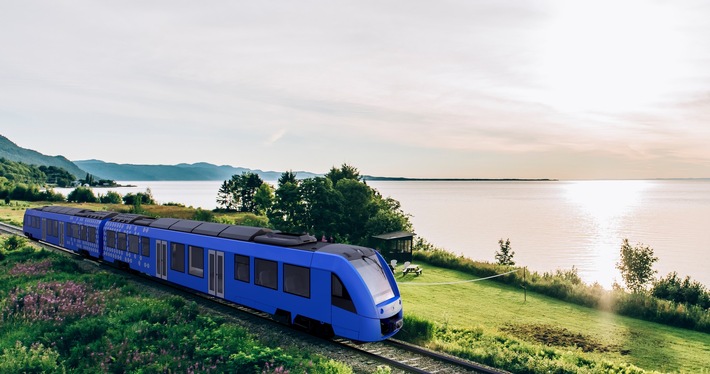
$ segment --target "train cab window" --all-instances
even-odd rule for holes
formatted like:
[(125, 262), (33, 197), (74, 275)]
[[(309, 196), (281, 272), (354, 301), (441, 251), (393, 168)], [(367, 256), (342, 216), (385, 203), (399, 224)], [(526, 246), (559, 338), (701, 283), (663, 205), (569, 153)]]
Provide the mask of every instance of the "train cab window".
[(308, 298), (310, 298), (310, 269), (306, 267), (296, 266), (297, 265), (283, 264), (283, 288), (284, 292)]
[(117, 235), (117, 249), (124, 251), (127, 249), (127, 237), (126, 233), (118, 232)]
[(106, 233), (106, 246), (112, 248), (116, 248), (116, 232), (111, 230), (107, 230)]
[(250, 283), (250, 258), (247, 256), (235, 255), (235, 279), (240, 281)]
[(203, 277), (204, 273), (204, 249), (200, 247), (188, 246), (189, 256), (189, 274), (200, 277)]
[(356, 310), (352, 299), (347, 290), (337, 275), (333, 274), (331, 276), (331, 301), (332, 305), (346, 310), (351, 312), (356, 313)]
[(145, 257), (149, 257), (150, 255), (150, 238), (148, 237), (141, 237), (141, 246), (142, 256)]
[(139, 253), (139, 237), (135, 235), (130, 235), (129, 233), (128, 238), (128, 251), (132, 253), (137, 254)]
[(278, 289), (278, 266), (277, 262), (273, 261), (266, 260), (260, 259), (255, 259), (255, 284), (265, 287), (270, 288), (275, 290)]
[(185, 273), (185, 245), (177, 243), (171, 243), (171, 269), (177, 271)]
[(86, 241), (93, 243), (96, 243), (97, 239), (96, 238), (96, 228), (94, 227), (88, 227), (87, 230), (87, 236)]

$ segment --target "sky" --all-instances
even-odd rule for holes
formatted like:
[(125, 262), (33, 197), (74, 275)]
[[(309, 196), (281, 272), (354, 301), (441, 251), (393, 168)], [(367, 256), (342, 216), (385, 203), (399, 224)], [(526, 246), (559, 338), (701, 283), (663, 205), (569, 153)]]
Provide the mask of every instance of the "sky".
[(367, 175), (448, 178), (638, 179), (646, 178), (710, 177), (710, 13), (709, 1), (613, 0), (576, 1), (572, 0), (352, 1), (326, 0), (278, 1), (0, 1), (0, 133), (22, 147), (75, 160), (96, 159), (117, 163), (162, 164), (206, 162), (266, 170), (305, 170), (319, 173), (347, 162)]

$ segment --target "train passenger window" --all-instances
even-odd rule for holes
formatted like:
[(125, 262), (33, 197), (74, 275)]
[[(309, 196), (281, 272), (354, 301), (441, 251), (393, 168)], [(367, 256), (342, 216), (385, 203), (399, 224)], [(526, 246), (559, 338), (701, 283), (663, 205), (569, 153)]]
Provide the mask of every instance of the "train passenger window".
[(70, 229), (71, 229), (71, 233), (70, 235), (71, 237), (79, 239), (80, 237), (80, 225), (76, 224), (71, 224)]
[(106, 233), (106, 246), (112, 248), (116, 248), (116, 232), (111, 230), (107, 230)]
[(47, 222), (48, 229), (46, 233), (50, 236), (58, 237), (58, 221), (48, 219)]
[(79, 239), (84, 241), (88, 241), (88, 236), (87, 227), (83, 225), (81, 225), (80, 228), (80, 234)]
[(260, 259), (255, 259), (255, 284), (276, 290), (278, 287), (278, 266), (277, 262), (273, 261), (266, 260)]
[(248, 256), (235, 255), (235, 279), (241, 281), (249, 283), (250, 281), (250, 260)]
[(196, 276), (203, 277), (204, 273), (204, 249), (200, 247), (188, 246), (189, 256), (189, 274)]
[(96, 228), (94, 227), (88, 227), (87, 230), (87, 236), (86, 241), (93, 243), (96, 243), (97, 240), (96, 235)]
[(177, 243), (171, 243), (171, 269), (177, 271), (181, 272), (185, 272), (185, 245)]
[(126, 233), (121, 232), (117, 232), (117, 249), (125, 251), (127, 248), (127, 237)]
[(139, 237), (135, 235), (130, 235), (129, 233), (128, 238), (128, 251), (132, 253), (137, 254), (139, 253)]
[(284, 292), (308, 298), (310, 298), (310, 268), (298, 266), (288, 264), (284, 264), (283, 271), (283, 288)]
[(148, 237), (141, 237), (141, 244), (142, 256), (147, 257), (151, 256), (150, 255), (150, 238)]
[(356, 310), (352, 299), (347, 290), (337, 275), (333, 274), (331, 276), (331, 301), (332, 305), (352, 312), (356, 314)]

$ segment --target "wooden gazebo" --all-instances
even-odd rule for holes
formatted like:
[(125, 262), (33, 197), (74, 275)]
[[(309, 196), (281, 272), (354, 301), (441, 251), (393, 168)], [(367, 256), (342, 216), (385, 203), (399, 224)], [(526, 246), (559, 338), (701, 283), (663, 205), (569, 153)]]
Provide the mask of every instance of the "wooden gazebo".
[(373, 236), (374, 246), (388, 262), (394, 259), (399, 262), (412, 261), (413, 237), (417, 234), (403, 231), (399, 231)]

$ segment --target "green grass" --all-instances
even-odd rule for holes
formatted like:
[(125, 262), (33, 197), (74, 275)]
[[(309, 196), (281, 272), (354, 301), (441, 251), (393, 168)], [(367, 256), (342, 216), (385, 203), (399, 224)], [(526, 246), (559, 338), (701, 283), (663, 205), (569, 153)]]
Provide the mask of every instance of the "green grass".
[(709, 371), (710, 365), (710, 334), (681, 329), (621, 316), (564, 302), (548, 297), (528, 292), (526, 302), (521, 288), (488, 281), (448, 285), (428, 286), (416, 284), (448, 282), (475, 278), (461, 272), (439, 268), (429, 264), (420, 263), (424, 268), (424, 274), (420, 276), (397, 274), (406, 314), (420, 317), (454, 329), (471, 329), (487, 335), (518, 339), (537, 344), (544, 342), (561, 351), (571, 350), (582, 351), (565, 339), (565, 334), (575, 335), (578, 346), (598, 348), (592, 352), (580, 354), (590, 359), (632, 364), (647, 370), (695, 372)]

